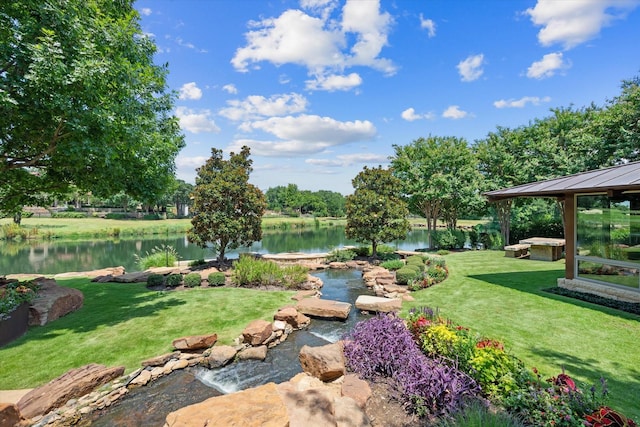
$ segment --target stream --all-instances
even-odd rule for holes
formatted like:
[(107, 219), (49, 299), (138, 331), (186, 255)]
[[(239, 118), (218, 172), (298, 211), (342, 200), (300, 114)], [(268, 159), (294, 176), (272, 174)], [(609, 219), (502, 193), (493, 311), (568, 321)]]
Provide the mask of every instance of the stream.
[(291, 333), (286, 341), (269, 350), (266, 359), (262, 361), (253, 360), (239, 361), (218, 369), (209, 369), (197, 367), (176, 371), (128, 394), (108, 408), (94, 412), (83, 419), (79, 426), (105, 427), (109, 426), (163, 426), (166, 417), (169, 413), (185, 406), (200, 402), (208, 398), (241, 390), (272, 382), (279, 383), (286, 381), (302, 371), (298, 358), (299, 351), (304, 345), (319, 346), (338, 341), (358, 322), (368, 317), (355, 308), (355, 299), (362, 294), (370, 295), (374, 294), (364, 285), (361, 272), (356, 270), (327, 270), (312, 273), (323, 281), (322, 298), (351, 303), (353, 307), (346, 321), (313, 319), (307, 328)]

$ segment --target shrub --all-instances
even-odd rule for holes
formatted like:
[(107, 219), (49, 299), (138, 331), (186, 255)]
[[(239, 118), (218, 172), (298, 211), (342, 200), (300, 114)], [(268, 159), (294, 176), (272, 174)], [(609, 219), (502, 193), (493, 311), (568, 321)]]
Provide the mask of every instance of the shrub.
[(454, 246), (453, 248), (458, 249), (462, 249), (464, 246), (467, 240), (468, 235), (465, 231), (458, 229), (453, 229), (452, 232), (455, 241)]
[(632, 420), (606, 406), (603, 406), (591, 414), (586, 416), (585, 418), (589, 426), (596, 427), (603, 427), (607, 426), (616, 427), (636, 427), (636, 423)]
[(435, 283), (440, 283), (445, 280), (448, 276), (448, 271), (446, 268), (439, 265), (430, 265), (427, 270), (427, 276), (433, 279)]
[(441, 415), (451, 413), (458, 409), (466, 396), (472, 396), (479, 391), (475, 381), (456, 369), (428, 358), (420, 351), (402, 320), (394, 315), (388, 314), (374, 317), (366, 321), (358, 323), (346, 338), (344, 351), (348, 368), (366, 379), (374, 379), (378, 376), (389, 377), (406, 403), (419, 415)]
[(426, 267), (422, 264), (411, 263), (407, 264), (404, 264), (406, 265), (402, 268), (409, 269), (410, 269), (416, 272), (417, 276), (416, 277), (421, 275), (421, 274), (425, 269)]
[(163, 218), (160, 215), (156, 214), (147, 214), (143, 215), (143, 220), (159, 220)]
[(445, 249), (440, 249), (442, 250), (438, 250), (437, 253), (438, 255), (442, 256), (450, 254), (450, 251)]
[(52, 213), (51, 216), (53, 218), (70, 218), (74, 219), (81, 218), (87, 218), (87, 214), (82, 212), (68, 212), (64, 211), (66, 212), (60, 212)]
[(456, 244), (456, 238), (453, 233), (449, 228), (444, 230), (438, 230), (434, 231), (432, 239), (436, 248), (441, 249), (451, 249), (455, 248)]
[(0, 230), (0, 237), (5, 240), (24, 239), (28, 238), (28, 233), (26, 229), (12, 222), (7, 224), (3, 224)]
[(281, 267), (275, 262), (255, 259), (249, 256), (242, 256), (239, 260), (234, 263), (234, 267), (231, 278), (232, 282), (238, 286), (275, 286), (296, 287), (307, 280), (308, 269), (302, 266), (296, 265)]
[(183, 278), (181, 274), (170, 274), (166, 277), (165, 282), (166, 286), (171, 287), (175, 287), (179, 286), (183, 281)]
[(354, 249), (355, 254), (360, 257), (367, 257), (371, 255), (371, 247), (369, 246), (359, 246)]
[(147, 278), (147, 287), (154, 287), (163, 286), (164, 284), (164, 275), (160, 274), (152, 273)]
[(184, 276), (184, 285), (187, 287), (197, 287), (201, 285), (201, 280), (202, 280), (200, 275), (201, 274), (193, 272), (195, 273), (190, 273)]
[(394, 260), (400, 259), (400, 256), (394, 252), (396, 249), (388, 245), (378, 245), (377, 248), (377, 257), (378, 259), (383, 261)]
[(529, 378), (525, 369), (523, 362), (514, 356), (507, 354), (501, 344), (497, 345), (492, 341), (488, 340), (489, 344), (486, 344), (487, 341), (480, 341), (476, 346), (473, 353), (473, 357), (469, 360), (470, 374), (476, 380), (483, 390), (484, 393), (495, 400), (499, 401), (513, 392), (521, 388)]
[(150, 252), (148, 252), (142, 257), (134, 255), (137, 263), (141, 270), (146, 270), (152, 267), (164, 267), (173, 266), (179, 259), (176, 249), (168, 245), (155, 246)]
[(450, 416), (439, 421), (435, 426), (438, 427), (524, 427), (525, 425), (517, 418), (503, 410), (490, 409), (486, 403), (478, 399), (473, 400), (465, 403), (461, 409)]
[(401, 268), (406, 264), (400, 260), (389, 260), (381, 263), (380, 266), (388, 270), (393, 271), (397, 270)]
[(226, 278), (225, 274), (222, 272), (213, 272), (208, 275), (208, 279), (209, 286), (221, 286), (225, 284)]
[(283, 267), (283, 283), (285, 287), (290, 288), (296, 288), (303, 283), (307, 282), (308, 274), (308, 268), (300, 265), (292, 265)]
[(110, 219), (121, 220), (129, 218), (127, 217), (129, 216), (125, 213), (107, 213), (105, 216), (106, 219)]
[(348, 249), (335, 249), (329, 253), (327, 257), (327, 261), (332, 262), (344, 262), (352, 260), (356, 257), (356, 253), (352, 250)]
[(193, 260), (189, 262), (189, 266), (191, 267), (195, 267), (200, 266), (206, 264), (206, 261), (203, 259), (199, 259), (197, 260)]
[(411, 255), (405, 259), (405, 262), (408, 264), (423, 264), (425, 263), (425, 259), (422, 256), (418, 255)]
[(397, 283), (403, 285), (407, 285), (411, 281), (417, 278), (418, 274), (415, 269), (407, 268), (406, 266), (396, 271), (396, 279)]
[(31, 302), (36, 296), (40, 286), (37, 282), (31, 281), (25, 281), (21, 282), (17, 281), (11, 281), (0, 288), (0, 320), (4, 320), (10, 317), (11, 313), (18, 308), (21, 304)]

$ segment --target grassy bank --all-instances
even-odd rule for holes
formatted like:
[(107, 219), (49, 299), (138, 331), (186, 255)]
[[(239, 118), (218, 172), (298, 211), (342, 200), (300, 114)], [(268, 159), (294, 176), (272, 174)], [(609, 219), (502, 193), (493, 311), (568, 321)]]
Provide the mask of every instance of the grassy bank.
[(637, 350), (637, 343), (640, 338), (640, 317), (611, 309), (544, 292), (543, 289), (555, 286), (556, 279), (564, 276), (564, 261), (546, 262), (505, 258), (502, 251), (479, 251), (449, 254), (446, 258), (451, 276), (443, 283), (413, 294), (417, 301), (410, 304), (405, 303), (403, 312), (407, 312), (410, 307), (427, 306), (440, 309), (442, 315), (485, 336), (503, 341), (511, 352), (523, 360), (528, 368), (536, 367), (545, 378), (557, 375), (564, 368), (569, 375), (588, 385), (597, 383), (602, 376), (607, 380), (611, 394), (611, 406), (636, 419), (640, 419), (640, 378), (638, 370), (640, 355)]
[(163, 293), (148, 290), (144, 284), (97, 284), (85, 279), (58, 280), (60, 285), (81, 289), (85, 298), (81, 309), (42, 327), (31, 327), (25, 336), (0, 349), (0, 389), (16, 389), (36, 387), (72, 369), (90, 363), (97, 363), (112, 366), (125, 365), (128, 372), (140, 367), (140, 362), (148, 358), (170, 352), (172, 340), (181, 336), (213, 333), (217, 333), (221, 343), (230, 344), (242, 331), (249, 322), (255, 319), (272, 320), (277, 308), (291, 303), (290, 297), (294, 292), (269, 292), (235, 288), (196, 289)]

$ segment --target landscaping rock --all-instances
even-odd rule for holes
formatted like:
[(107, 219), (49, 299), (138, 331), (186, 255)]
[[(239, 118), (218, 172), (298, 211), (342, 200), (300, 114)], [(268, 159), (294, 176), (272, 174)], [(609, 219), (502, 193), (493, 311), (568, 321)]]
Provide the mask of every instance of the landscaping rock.
[(344, 375), (345, 373), (345, 358), (343, 352), (343, 344), (341, 340), (335, 343), (317, 347), (311, 347), (306, 345), (302, 347), (299, 354), (299, 358), (303, 371), (323, 381), (332, 381)]
[(165, 427), (182, 427), (223, 426), (263, 427), (287, 427), (294, 424), (290, 424), (286, 406), (277, 391), (276, 383), (269, 383), (264, 385), (231, 394), (214, 397), (197, 404), (188, 406), (171, 413), (166, 417)]
[(59, 286), (55, 280), (51, 279), (41, 279), (36, 281), (40, 284), (40, 288), (35, 299), (31, 301), (29, 312), (29, 325), (38, 325), (42, 326), (82, 307), (84, 298), (82, 292), (76, 289)]
[(230, 346), (223, 345), (219, 346), (215, 346), (210, 349), (209, 355), (205, 357), (202, 361), (202, 363), (210, 368), (217, 368), (225, 365), (232, 361), (236, 354), (236, 349)]
[(245, 328), (242, 333), (244, 342), (254, 346), (260, 345), (266, 342), (271, 336), (273, 330), (271, 322), (263, 320), (258, 319), (251, 322)]
[(143, 386), (147, 384), (152, 380), (153, 376), (153, 372), (150, 370), (145, 369), (145, 370), (140, 371), (138, 375), (129, 382), (130, 387), (134, 387)]
[(298, 390), (295, 385), (288, 382), (278, 385), (278, 391), (286, 407), (288, 415), (289, 426), (294, 427), (317, 427), (336, 426), (334, 415), (333, 401), (335, 397), (330, 390), (321, 385), (316, 388)]
[(371, 426), (371, 423), (363, 410), (356, 401), (348, 397), (342, 397), (334, 400), (334, 415), (336, 423), (336, 427), (364, 427)]
[(207, 335), (200, 335), (188, 336), (175, 339), (172, 343), (173, 347), (178, 350), (196, 350), (205, 349), (211, 347), (216, 343), (218, 338), (217, 334), (209, 334)]
[(172, 359), (175, 359), (181, 356), (181, 353), (178, 351), (174, 351), (176, 352), (169, 353), (146, 360), (142, 362), (142, 366), (162, 366)]
[(120, 276), (113, 277), (113, 282), (122, 283), (139, 283), (147, 281), (148, 277), (152, 273), (148, 271), (141, 271), (143, 272), (138, 272), (126, 273)]
[(394, 298), (388, 298), (366, 295), (360, 295), (356, 300), (355, 305), (358, 309), (371, 312), (392, 312), (401, 310), (402, 304), (402, 300)]
[(257, 360), (263, 360), (266, 358), (268, 349), (266, 345), (262, 345), (257, 347), (249, 347), (243, 350), (238, 353), (238, 359), (243, 360), (250, 360), (248, 359)]
[(297, 301), (299, 301), (305, 298), (314, 297), (318, 296), (318, 291), (316, 290), (301, 290), (296, 293), (291, 299)]
[(277, 320), (284, 321), (290, 325), (295, 329), (301, 329), (309, 325), (310, 321), (310, 318), (301, 313), (294, 307), (283, 307), (274, 315), (274, 319)]
[(39, 415), (43, 415), (55, 408), (63, 406), (68, 400), (81, 397), (104, 384), (122, 375), (125, 369), (124, 366), (111, 368), (96, 364), (90, 364), (83, 367), (71, 370), (59, 377), (40, 387), (34, 389), (21, 398), (17, 405), (22, 415), (27, 418), (32, 418)]
[(365, 381), (359, 378), (354, 374), (346, 374), (341, 387), (341, 395), (352, 398), (357, 403), (360, 408), (364, 409), (368, 400), (371, 396), (372, 392), (369, 384)]
[(345, 262), (330, 262), (328, 266), (332, 269), (347, 269), (349, 268)]
[(342, 302), (327, 300), (316, 298), (307, 298), (298, 302), (296, 309), (300, 312), (306, 315), (324, 318), (336, 318), (344, 320), (348, 317), (351, 308), (351, 304)]
[(396, 284), (391, 283), (389, 284), (384, 284), (383, 287), (386, 292), (391, 293), (406, 293), (409, 291), (408, 290), (407, 286), (398, 285)]
[(0, 403), (0, 426), (4, 426), (11, 427), (19, 424), (22, 419), (18, 408), (15, 404), (7, 403)]

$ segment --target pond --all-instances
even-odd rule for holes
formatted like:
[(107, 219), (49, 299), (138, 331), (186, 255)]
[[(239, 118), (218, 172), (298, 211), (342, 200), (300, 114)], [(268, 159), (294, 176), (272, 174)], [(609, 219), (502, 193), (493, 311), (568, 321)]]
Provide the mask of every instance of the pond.
[[(135, 255), (143, 256), (154, 248), (163, 245), (169, 245), (177, 249), (180, 259), (186, 260), (209, 259), (216, 256), (213, 252), (188, 242), (185, 235), (173, 235), (164, 237), (137, 238), (113, 240), (25, 242), (0, 242), (0, 275), (23, 273), (52, 274), (76, 271), (88, 271), (108, 267), (124, 266), (127, 272), (138, 271)], [(227, 258), (236, 258), (240, 252), (275, 253), (292, 252), (315, 253), (327, 252), (340, 247), (360, 244), (345, 237), (344, 227), (281, 231), (264, 231), (262, 241), (254, 243), (251, 247), (228, 251)], [(410, 250), (427, 247), (427, 230), (418, 228), (411, 231), (405, 240), (388, 243), (397, 249)]]

